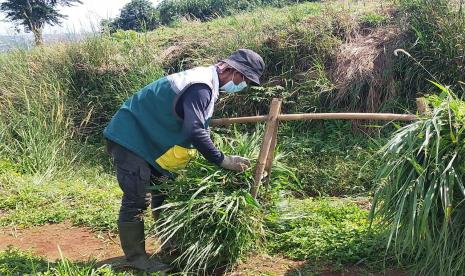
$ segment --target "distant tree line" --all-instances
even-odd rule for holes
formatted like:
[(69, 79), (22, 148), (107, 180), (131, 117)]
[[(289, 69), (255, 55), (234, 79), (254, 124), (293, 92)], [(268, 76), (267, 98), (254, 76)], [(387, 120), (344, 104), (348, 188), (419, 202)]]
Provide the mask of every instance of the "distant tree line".
[[(238, 12), (250, 10), (262, 6), (270, 6), (279, 7), (300, 2), (310, 2), (318, 0), (200, 0), (163, 0), (156, 8), (150, 0), (132, 0), (122, 8), (119, 16), (113, 19), (103, 20), (101, 23), (103, 31), (114, 32), (120, 29), (124, 30), (147, 31), (153, 30), (161, 25), (169, 25), (183, 17), (192, 18), (205, 21), (215, 17), (231, 15)], [(36, 45), (41, 45), (43, 41), (42, 33), (45, 25), (60, 25), (62, 19), (66, 19), (66, 16), (59, 12), (59, 6), (72, 6), (76, 4), (82, 4), (81, 0), (4, 0), (0, 5), (0, 11), (6, 15), (6, 19), (16, 24), (17, 31), (22, 26), (26, 32), (31, 32), (34, 34)]]
[(152, 30), (162, 25), (169, 25), (183, 17), (204, 21), (221, 16), (227, 16), (242, 11), (252, 10), (258, 7), (269, 6), (280, 7), (301, 2), (313, 2), (319, 0), (163, 0), (156, 8), (150, 0), (133, 0), (122, 8), (120, 15), (114, 19), (102, 21), (102, 27), (109, 32), (114, 32), (119, 29), (125, 30), (148, 31)]

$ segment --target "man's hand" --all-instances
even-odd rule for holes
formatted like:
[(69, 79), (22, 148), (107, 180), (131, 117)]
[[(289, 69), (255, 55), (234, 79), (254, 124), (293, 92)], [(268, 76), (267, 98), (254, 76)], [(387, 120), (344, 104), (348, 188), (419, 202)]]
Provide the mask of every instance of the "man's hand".
[(235, 171), (242, 172), (249, 168), (251, 164), (249, 160), (243, 157), (237, 156), (224, 156), (224, 159), (220, 165), (222, 167), (226, 169)]

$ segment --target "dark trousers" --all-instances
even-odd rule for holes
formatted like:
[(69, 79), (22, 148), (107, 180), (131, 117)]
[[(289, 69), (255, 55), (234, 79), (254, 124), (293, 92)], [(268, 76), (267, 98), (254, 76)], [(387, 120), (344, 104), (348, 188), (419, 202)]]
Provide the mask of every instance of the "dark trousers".
[(163, 194), (155, 190), (147, 188), (155, 185), (161, 181), (162, 175), (157, 171), (147, 162), (143, 159), (129, 150), (120, 145), (107, 139), (107, 152), (111, 155), (116, 171), (117, 181), (124, 194), (123, 194), (118, 222), (128, 222), (143, 221), (143, 213), (150, 205), (152, 209), (162, 205), (165, 198)]

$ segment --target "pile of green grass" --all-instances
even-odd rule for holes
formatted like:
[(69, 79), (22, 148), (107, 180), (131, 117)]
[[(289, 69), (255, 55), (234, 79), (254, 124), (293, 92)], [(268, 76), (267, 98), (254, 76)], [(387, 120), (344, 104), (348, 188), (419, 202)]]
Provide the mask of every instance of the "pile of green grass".
[[(202, 159), (198, 159), (192, 165), (175, 183), (169, 183), (160, 188), (168, 197), (168, 203), (161, 207), (162, 215), (157, 226), (152, 232), (156, 235), (165, 243), (169, 242), (175, 245), (175, 249), (180, 255), (175, 261), (184, 272), (206, 273), (218, 268), (229, 268), (249, 253), (259, 248), (265, 237), (263, 222), (268, 207), (272, 207), (272, 202), (266, 203), (267, 193), (262, 189), (261, 196), (263, 203), (259, 204), (249, 193), (253, 180), (252, 168), (242, 173), (227, 171)], [(217, 136), (219, 148), (227, 154), (233, 154), (248, 157), (254, 162), (258, 155), (261, 141), (261, 130), (251, 135), (235, 133), (233, 137), (220, 140)], [(269, 192), (281, 190), (283, 184), (295, 180), (294, 172), (279, 161), (281, 154), (275, 162)]]
[(390, 230), (389, 244), (395, 251), (399, 261), (413, 264), (414, 271), (427, 275), (463, 275), (465, 271), (465, 250), (463, 246), (464, 239), (465, 209), (463, 203), (465, 199), (465, 176), (464, 163), (465, 150), (464, 135), (465, 103), (452, 94), (448, 89), (435, 83), (442, 91), (441, 96), (432, 96), (428, 98), (433, 110), (418, 121), (399, 129), (380, 151), (381, 166), (376, 180), (379, 184), (375, 193), (373, 202), (372, 217), (380, 219)]

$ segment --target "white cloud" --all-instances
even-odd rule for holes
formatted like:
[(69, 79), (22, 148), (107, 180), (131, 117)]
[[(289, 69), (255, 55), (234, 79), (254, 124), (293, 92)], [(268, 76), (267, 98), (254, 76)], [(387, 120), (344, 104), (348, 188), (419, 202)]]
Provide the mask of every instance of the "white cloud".
[[(82, 0), (83, 4), (72, 7), (66, 7), (59, 9), (62, 13), (68, 16), (67, 20), (63, 20), (62, 26), (47, 26), (44, 31), (44, 33), (65, 33), (69, 32), (78, 33), (84, 31), (90, 31), (98, 26), (100, 21), (103, 19), (115, 17), (119, 14), (119, 10), (127, 3), (131, 0)], [(14, 31), (14, 25), (9, 22), (0, 22), (0, 34), (12, 34)], [(149, 0), (156, 4), (160, 1), (157, 0)], [(0, 13), (0, 20), (4, 19), (4, 15)]]

